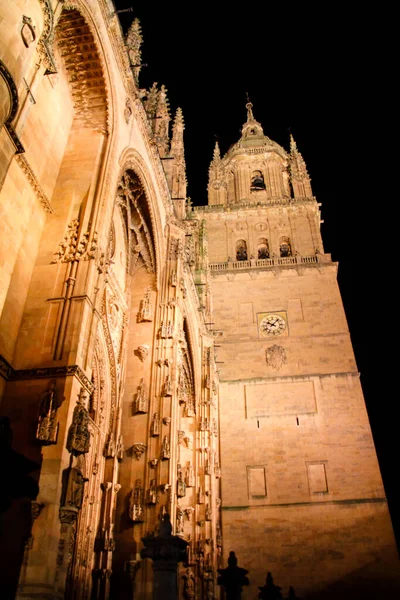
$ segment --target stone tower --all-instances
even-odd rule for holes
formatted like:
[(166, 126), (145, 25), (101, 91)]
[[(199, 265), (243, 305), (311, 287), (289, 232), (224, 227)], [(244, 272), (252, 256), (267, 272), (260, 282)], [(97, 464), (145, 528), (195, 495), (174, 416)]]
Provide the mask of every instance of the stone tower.
[(251, 103), (246, 104), (247, 116), (240, 139), (222, 158), (217, 144), (209, 171), (208, 206), (196, 208), (193, 215), (204, 222), (207, 233), (217, 359), (220, 379), (220, 423), (224, 556), (234, 549), (254, 585), (271, 570), (279, 583), (288, 586), (292, 583), (302, 597), (313, 591), (328, 597), (332, 585), (340, 581), (342, 595), (347, 586), (354, 586), (354, 573), (375, 585), (389, 563), (396, 565), (397, 557), (390, 520), (352, 346), (337, 281), (337, 265), (324, 250), (320, 232), (320, 206), (312, 194), (310, 179), (302, 156), (291, 136), (289, 152), (267, 137), (254, 117)]

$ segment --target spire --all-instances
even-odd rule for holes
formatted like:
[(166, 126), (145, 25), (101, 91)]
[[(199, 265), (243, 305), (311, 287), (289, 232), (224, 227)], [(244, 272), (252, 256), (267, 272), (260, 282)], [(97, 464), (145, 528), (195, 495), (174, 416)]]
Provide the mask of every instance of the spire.
[(186, 167), (184, 153), (184, 143), (183, 139), (184, 123), (182, 109), (178, 108), (174, 119), (172, 135), (170, 155), (172, 156), (174, 162), (173, 166), (171, 194), (173, 198), (186, 198), (187, 187), (186, 172)]
[(158, 94), (158, 99), (153, 129), (154, 130), (155, 140), (160, 152), (160, 156), (164, 157), (168, 154), (169, 146), (169, 131), (170, 113), (169, 104), (166, 87), (162, 85)]
[(138, 84), (138, 79), (141, 67), (141, 47), (143, 39), (140, 22), (139, 19), (136, 18), (132, 23), (127, 33), (125, 42), (129, 57), (130, 65), (135, 78), (136, 83)]
[(301, 153), (299, 151), (296, 143), (292, 134), (290, 134), (290, 176), (293, 190), (295, 197), (312, 197), (310, 178), (308, 174), (306, 164)]
[(246, 123), (242, 126), (242, 138), (259, 138), (264, 137), (263, 130), (261, 124), (256, 121), (254, 117), (253, 110), (253, 104), (249, 101), (248, 94), (247, 96), (248, 101), (246, 104), (247, 115), (247, 119)]
[(292, 134), (290, 134), (290, 152), (293, 154), (297, 152), (298, 152), (297, 145)]
[(219, 145), (217, 140), (216, 142), (213, 155), (213, 162), (218, 162), (220, 159), (220, 150)]

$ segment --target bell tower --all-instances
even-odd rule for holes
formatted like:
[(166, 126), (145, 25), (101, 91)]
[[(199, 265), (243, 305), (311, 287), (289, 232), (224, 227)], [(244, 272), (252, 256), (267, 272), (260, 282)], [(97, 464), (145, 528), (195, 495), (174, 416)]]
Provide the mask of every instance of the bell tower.
[(205, 222), (214, 313), (214, 332), (220, 381), (220, 423), (222, 506), (222, 527), (225, 562), (230, 551), (235, 551), (243, 568), (249, 569), (253, 595), (269, 570), (286, 590), (292, 584), (301, 598), (312, 592), (327, 595), (335, 588), (344, 599), (352, 585), (354, 574), (378, 590), (382, 576), (388, 581), (395, 572), (398, 559), (390, 519), (349, 332), (337, 280), (338, 265), (324, 249), (320, 231), (320, 205), (313, 195), (306, 164), (291, 135), (289, 152), (266, 136), (254, 116), (251, 102), (246, 103), (247, 115), (240, 139), (222, 157), (217, 143), (209, 171), (208, 206), (195, 208), (195, 216)]

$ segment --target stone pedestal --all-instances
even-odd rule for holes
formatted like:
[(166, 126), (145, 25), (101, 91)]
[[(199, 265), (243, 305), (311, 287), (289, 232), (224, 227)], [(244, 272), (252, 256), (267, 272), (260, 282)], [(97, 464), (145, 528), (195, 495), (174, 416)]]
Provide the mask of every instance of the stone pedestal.
[(225, 589), (227, 600), (240, 600), (241, 598), (243, 586), (249, 585), (249, 580), (246, 576), (248, 572), (247, 570), (237, 566), (237, 559), (234, 552), (231, 550), (228, 560), (228, 567), (224, 569), (218, 569), (219, 576), (218, 577), (217, 583)]
[(178, 596), (177, 569), (178, 563), (184, 561), (186, 556), (186, 548), (188, 543), (180, 537), (172, 535), (172, 528), (169, 515), (166, 514), (160, 526), (159, 536), (148, 536), (141, 539), (145, 547), (141, 551), (141, 558), (148, 558), (152, 559), (154, 576), (153, 583), (153, 592), (152, 596), (153, 600), (177, 600)]

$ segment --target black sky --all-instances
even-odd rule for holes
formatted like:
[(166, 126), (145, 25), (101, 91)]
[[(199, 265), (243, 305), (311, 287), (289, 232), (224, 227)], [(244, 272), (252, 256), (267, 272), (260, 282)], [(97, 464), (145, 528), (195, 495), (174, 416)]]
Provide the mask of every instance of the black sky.
[(289, 131), (294, 137), (308, 167), (314, 194), (322, 205), (322, 233), (325, 249), (339, 265), (338, 277), (394, 527), (400, 541), (399, 493), (397, 489), (398, 453), (396, 413), (399, 393), (390, 385), (395, 367), (390, 341), (395, 312), (394, 292), (387, 267), (394, 246), (386, 203), (393, 201), (390, 166), (386, 145), (392, 126), (388, 77), (391, 60), (385, 37), (390, 15), (347, 4), (323, 3), (304, 8), (304, 4), (272, 3), (187, 3), (185, 7), (177, 3), (166, 3), (164, 7), (147, 2), (133, 3), (128, 0), (116, 0), (117, 9), (133, 8), (133, 13), (119, 13), (121, 25), (125, 31), (135, 17), (140, 19), (143, 34), (142, 59), (148, 66), (141, 68), (140, 87), (149, 88), (154, 81), (167, 86), (172, 114), (181, 106), (185, 121), (185, 149), (189, 195), (195, 205), (206, 204), (208, 169), (217, 138), (223, 154), (239, 138), (241, 127), (246, 118), (246, 93), (250, 97), (255, 117), (262, 124), (265, 134), (289, 150)]

